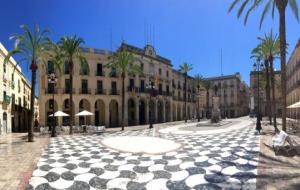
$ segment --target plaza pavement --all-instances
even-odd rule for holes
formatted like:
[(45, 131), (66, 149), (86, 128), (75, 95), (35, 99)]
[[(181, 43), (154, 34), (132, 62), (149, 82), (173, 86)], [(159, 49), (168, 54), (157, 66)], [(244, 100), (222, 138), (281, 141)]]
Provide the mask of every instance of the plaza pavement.
[[(206, 131), (180, 134), (180, 128), (183, 127), (187, 128), (194, 123), (184, 124), (180, 123), (168, 128), (162, 127), (162, 130), (154, 129), (130, 130), (122, 132), (106, 133), (99, 135), (62, 136), (50, 140), (49, 147), (45, 149), (34, 171), (26, 189), (103, 189), (151, 189), (155, 190), (166, 189), (256, 189), (256, 180), (259, 149), (259, 136), (254, 135), (254, 130), (251, 119), (241, 119), (241, 122), (236, 123), (226, 129), (220, 129), (216, 133), (213, 129), (210, 134)], [(109, 148), (101, 141), (104, 139), (118, 137), (151, 137), (154, 135), (184, 145), (170, 152), (157, 154), (142, 153), (132, 152), (125, 152)], [(168, 132), (164, 131), (171, 128), (175, 130)]]

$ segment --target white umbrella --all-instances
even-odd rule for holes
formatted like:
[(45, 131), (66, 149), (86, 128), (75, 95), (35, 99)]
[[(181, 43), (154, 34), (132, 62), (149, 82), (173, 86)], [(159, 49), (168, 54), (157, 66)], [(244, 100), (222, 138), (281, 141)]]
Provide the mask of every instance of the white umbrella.
[[(76, 116), (90, 116), (94, 115), (94, 114), (88, 111), (84, 110), (76, 114)], [(84, 128), (84, 131), (86, 131), (86, 128)]]
[(82, 111), (76, 114), (76, 116), (90, 116), (94, 114), (85, 110), (83, 111)]
[[(54, 113), (54, 117), (65, 117), (70, 115), (61, 111), (58, 111)], [(50, 114), (49, 117), (53, 117), (53, 114)]]

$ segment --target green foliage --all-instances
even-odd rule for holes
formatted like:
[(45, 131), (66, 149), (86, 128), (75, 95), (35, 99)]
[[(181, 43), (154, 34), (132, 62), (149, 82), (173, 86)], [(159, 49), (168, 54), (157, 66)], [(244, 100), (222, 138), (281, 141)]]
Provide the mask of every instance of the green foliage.
[(136, 64), (135, 63), (135, 62), (139, 62), (139, 59), (135, 58), (132, 54), (133, 53), (128, 52), (126, 48), (123, 48), (116, 52), (110, 57), (111, 61), (104, 66), (107, 67), (111, 69), (116, 71), (119, 74), (124, 77), (126, 76), (126, 74), (132, 75), (134, 74), (138, 74), (142, 73), (142, 70), (140, 66)]
[(61, 60), (61, 61), (65, 61), (69, 63), (76, 63), (76, 60), (78, 60), (78, 64), (79, 64), (81, 69), (89, 71), (89, 68), (88, 63), (83, 53), (81, 45), (84, 44), (84, 40), (83, 39), (76, 36), (72, 36), (70, 37), (62, 37), (57, 44), (58, 47), (61, 51), (62, 55), (57, 57), (63, 58)]
[(185, 63), (183, 63), (183, 64), (179, 66), (179, 72), (180, 72), (185, 75), (187, 75), (189, 71), (191, 71), (193, 69), (191, 64)]
[[(239, 9), (238, 7), (237, 17), (240, 18), (241, 15), (246, 11), (244, 19), (244, 24), (246, 25), (249, 15), (256, 9), (260, 6), (264, 6), (263, 9), (260, 20), (259, 25), (260, 29), (266, 16), (269, 11), (271, 11), (272, 17), (273, 19), (274, 17), (275, 11), (275, 7), (279, 6), (278, 5), (277, 1), (280, 1), (278, 0), (233, 0), (229, 7), (228, 12), (231, 12), (236, 6), (240, 5)], [(297, 2), (296, 0), (287, 0), (288, 4), (291, 9), (297, 20), (298, 22), (299, 20), (299, 14)]]
[[(25, 25), (20, 25), (21, 29), (23, 30), (23, 34), (18, 34), (16, 33), (11, 35), (10, 40), (14, 40), (15, 42), (13, 50), (9, 51), (7, 55), (4, 60), (4, 63), (7, 63), (12, 56), (17, 54), (21, 57), (17, 62), (17, 64), (19, 64), (23, 62), (26, 62), (29, 66), (33, 62), (36, 64), (40, 63), (44, 63), (46, 55), (46, 46), (48, 39), (47, 35), (49, 34), (49, 31), (45, 29), (40, 32), (39, 26), (35, 24), (33, 32), (30, 31), (29, 27)], [(17, 65), (16, 65), (14, 69), (15, 72), (15, 70)]]

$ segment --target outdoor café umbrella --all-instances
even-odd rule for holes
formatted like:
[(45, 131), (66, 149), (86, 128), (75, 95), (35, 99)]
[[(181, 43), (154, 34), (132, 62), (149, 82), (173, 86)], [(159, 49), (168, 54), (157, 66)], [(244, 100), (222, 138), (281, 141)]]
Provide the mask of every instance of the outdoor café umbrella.
[[(84, 110), (76, 114), (76, 116), (85, 116), (83, 117), (87, 116), (91, 116), (94, 114), (88, 111)], [(86, 120), (86, 119), (85, 118), (85, 120)], [(84, 130), (85, 130), (85, 129), (84, 128)]]
[[(61, 111), (58, 111), (54, 113), (54, 117), (65, 117), (70, 115)], [(50, 114), (49, 117), (53, 117), (53, 114)]]
[(297, 108), (299, 108), (300, 106), (300, 101), (298, 102), (297, 102), (287, 107), (288, 108), (296, 108), (296, 121), (298, 119), (297, 116)]

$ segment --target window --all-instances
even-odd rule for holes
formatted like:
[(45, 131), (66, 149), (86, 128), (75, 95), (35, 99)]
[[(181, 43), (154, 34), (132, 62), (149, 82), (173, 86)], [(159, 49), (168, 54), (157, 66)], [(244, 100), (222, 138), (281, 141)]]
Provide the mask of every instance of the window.
[(97, 76), (103, 76), (103, 68), (101, 63), (98, 63), (97, 66)]
[(145, 91), (145, 84), (144, 80), (141, 80), (140, 83), (140, 91), (143, 92)]
[(144, 64), (142, 63), (140, 64), (141, 70), (142, 72), (144, 69)]
[[(49, 83), (48, 81), (48, 93), (54, 93), (55, 91), (55, 84), (53, 83)], [(25, 88), (24, 89), (25, 91)]]
[(70, 93), (71, 89), (70, 79), (65, 79), (65, 93)]
[(159, 70), (159, 75), (161, 75), (162, 71), (160, 67)]
[(3, 66), (3, 72), (6, 73), (6, 64), (8, 63), (4, 63)]
[(162, 95), (162, 84), (159, 84), (159, 94)]
[(117, 83), (114, 81), (112, 81), (111, 84), (111, 94), (116, 95), (117, 93)]
[(103, 81), (99, 80), (97, 80), (97, 94), (103, 94)]
[(81, 82), (82, 93), (87, 94), (88, 92), (88, 80), (84, 79), (82, 79)]
[(49, 74), (54, 73), (54, 66), (53, 62), (49, 61), (48, 60), (47, 67), (47, 74)]
[(20, 107), (22, 102), (20, 97), (18, 97), (18, 104)]
[(134, 80), (134, 79), (129, 79), (129, 84), (130, 90), (133, 90), (131, 89), (135, 87)]
[(169, 72), (167, 70), (166, 72), (166, 76), (168, 77), (169, 76)]
[(85, 67), (81, 67), (80, 70), (80, 75), (88, 75), (89, 74), (89, 70), (87, 66)]
[(168, 96), (169, 94), (169, 85), (166, 85), (166, 92)]
[(21, 91), (20, 80), (18, 80), (18, 91), (20, 94)]
[(50, 99), (49, 102), (49, 109), (53, 109), (54, 104), (53, 99)]
[(65, 63), (64, 66), (64, 74), (70, 74), (70, 64), (69, 63)]

